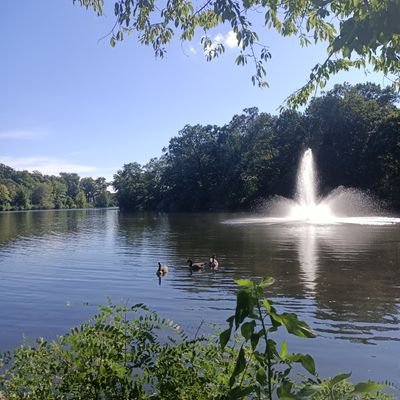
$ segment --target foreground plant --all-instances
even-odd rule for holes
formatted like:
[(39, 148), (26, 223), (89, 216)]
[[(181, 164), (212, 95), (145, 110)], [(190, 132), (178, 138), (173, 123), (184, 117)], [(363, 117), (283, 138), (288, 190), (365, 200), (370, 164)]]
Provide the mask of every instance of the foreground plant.
[[(270, 336), (279, 328), (284, 326), (290, 334), (303, 337), (314, 337), (313, 333), (306, 323), (298, 319), (294, 313), (278, 313), (271, 300), (264, 299), (264, 289), (274, 282), (270, 277), (257, 283), (247, 280), (240, 280), (235, 314), (228, 319), (229, 327), (218, 336), (189, 339), (179, 326), (168, 320), (162, 319), (141, 304), (130, 307), (113, 305), (101, 306), (100, 313), (56, 341), (50, 343), (38, 338), (35, 346), (23, 345), (4, 355), (0, 362), (0, 399), (182, 399), (294, 399), (389, 399), (388, 395), (381, 392), (382, 385), (370, 382), (353, 385), (347, 381), (349, 374), (340, 374), (329, 380), (321, 380), (317, 374), (313, 358), (309, 354), (289, 353), (285, 341), (279, 346)], [(300, 378), (293, 373), (294, 364), (301, 364), (307, 375)]]
[[(310, 354), (289, 353), (286, 342), (282, 341), (279, 352), (277, 342), (271, 338), (272, 333), (276, 332), (278, 328), (285, 327), (288, 333), (299, 337), (310, 338), (316, 337), (310, 327), (293, 313), (278, 313), (271, 300), (264, 298), (264, 290), (275, 281), (271, 278), (265, 278), (258, 282), (247, 280), (239, 280), (235, 282), (240, 286), (238, 293), (235, 314), (228, 319), (229, 327), (220, 334), (220, 344), (223, 350), (228, 344), (233, 330), (240, 331), (243, 339), (235, 365), (234, 371), (229, 380), (229, 393), (228, 398), (241, 398), (246, 396), (271, 400), (276, 397), (287, 400), (292, 399), (332, 399), (345, 399), (390, 398), (380, 391), (384, 386), (373, 382), (364, 382), (354, 385), (346, 381), (352, 374), (339, 374), (329, 380), (321, 380), (317, 374), (314, 360)], [(300, 364), (305, 370), (306, 376), (298, 377), (293, 377), (293, 368), (295, 364)], [(249, 368), (255, 372), (254, 379), (246, 379), (246, 373)]]

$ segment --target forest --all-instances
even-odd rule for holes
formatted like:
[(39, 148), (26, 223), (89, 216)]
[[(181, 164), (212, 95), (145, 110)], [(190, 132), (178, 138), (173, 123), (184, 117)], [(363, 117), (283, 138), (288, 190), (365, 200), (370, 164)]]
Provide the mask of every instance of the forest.
[(358, 188), (364, 190), (386, 202), (389, 207), (400, 210), (400, 110), (398, 106), (399, 93), (388, 87), (384, 88), (372, 83), (352, 85), (344, 83), (313, 99), (303, 112), (286, 110), (277, 116), (261, 112), (256, 108), (245, 109), (242, 114), (234, 116), (225, 126), (207, 125), (185, 126), (176, 136), (171, 139), (159, 158), (152, 159), (145, 165), (133, 162), (124, 165), (113, 177), (114, 195), (107, 190), (108, 184), (105, 178), (81, 178), (75, 173), (60, 173), (59, 177), (43, 175), (39, 172), (16, 171), (0, 163), (0, 210), (102, 207), (117, 205), (124, 211), (150, 210), (173, 211), (250, 210), (272, 195), (294, 196), (296, 173), (300, 155), (307, 147), (312, 148), (318, 166), (319, 176), (319, 190), (322, 195), (339, 186)]
[(241, 115), (236, 115), (225, 126), (207, 125), (185, 126), (176, 137), (172, 138), (160, 157), (152, 159), (144, 166), (134, 162), (126, 164), (115, 174), (113, 183), (121, 210), (199, 211), (222, 210), (245, 210), (252, 209), (265, 199), (275, 195), (290, 197), (294, 196), (296, 175), (300, 155), (308, 147), (312, 148), (319, 171), (319, 192), (324, 194), (339, 186), (359, 188), (381, 199), (393, 209), (400, 209), (400, 111), (398, 107), (399, 93), (388, 87), (384, 88), (372, 83), (351, 85), (344, 83), (313, 99), (303, 112), (286, 111), (277, 116), (261, 112), (256, 108), (245, 109)]
[(3, 164), (0, 164), (0, 211), (17, 210), (44, 209), (82, 208), (95, 207), (108, 207), (114, 205), (113, 195), (106, 189), (109, 185), (103, 177), (95, 179), (89, 177), (81, 178), (78, 174), (61, 172), (58, 177), (52, 176), (44, 175), (37, 171), (31, 173), (27, 171), (17, 171)]

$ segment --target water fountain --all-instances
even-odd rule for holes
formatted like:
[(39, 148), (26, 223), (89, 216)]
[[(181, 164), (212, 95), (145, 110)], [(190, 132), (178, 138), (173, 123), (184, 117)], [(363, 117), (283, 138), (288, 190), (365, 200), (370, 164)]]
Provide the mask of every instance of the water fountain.
[[(399, 314), (397, 293), (399, 288), (398, 267), (400, 263), (400, 218), (393, 217), (379, 206), (379, 202), (361, 191), (353, 188), (338, 187), (326, 196), (320, 196), (318, 189), (318, 175), (314, 164), (312, 151), (308, 149), (302, 157), (298, 170), (294, 199), (277, 196), (267, 201), (262, 213), (253, 214), (248, 217), (239, 217), (224, 221), (234, 233), (239, 232), (244, 241), (255, 243), (244, 256), (244, 260), (260, 259), (256, 269), (258, 276), (275, 276), (279, 284), (288, 289), (278, 290), (278, 303), (291, 307), (293, 311), (307, 313), (312, 325), (316, 326), (320, 343), (316, 348), (322, 351), (315, 356), (331, 365), (337, 358), (358, 364), (353, 370), (363, 370), (363, 365), (370, 365), (369, 361), (372, 357), (382, 364), (375, 370), (379, 373), (391, 363), (386, 376), (398, 365), (398, 358), (393, 357), (399, 337), (398, 328)], [(343, 339), (352, 341), (350, 346), (343, 345)], [(292, 288), (297, 288), (298, 292), (293, 296)], [(375, 344), (366, 347), (361, 343)], [(332, 350), (328, 355), (327, 348)], [(336, 347), (333, 351), (332, 342)]]
[(317, 179), (312, 150), (307, 148), (302, 158), (299, 167), (297, 177), (296, 194), (294, 199), (289, 199), (279, 196), (277, 196), (267, 202), (266, 209), (266, 215), (262, 217), (243, 218), (227, 221), (229, 223), (264, 223), (268, 224), (285, 223), (326, 224), (348, 224), (371, 225), (387, 225), (400, 223), (400, 218), (384, 216), (377, 203), (372, 197), (357, 189), (340, 187), (332, 191), (329, 195), (324, 198), (318, 197), (317, 184)]

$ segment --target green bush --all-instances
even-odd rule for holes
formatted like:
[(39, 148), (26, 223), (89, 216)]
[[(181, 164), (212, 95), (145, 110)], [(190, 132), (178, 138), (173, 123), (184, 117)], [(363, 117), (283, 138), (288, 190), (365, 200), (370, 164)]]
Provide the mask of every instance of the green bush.
[[(235, 314), (228, 319), (228, 328), (217, 336), (189, 338), (179, 326), (168, 320), (162, 319), (141, 304), (129, 307), (110, 304), (100, 307), (100, 313), (56, 341), (47, 342), (39, 338), (34, 346), (23, 345), (2, 357), (0, 367), (0, 399), (52, 399), (183, 399), (191, 400), (214, 399), (310, 399), (315, 400), (330, 399), (385, 399), (394, 398), (382, 392), (383, 386), (372, 382), (352, 384), (347, 380), (351, 374), (340, 374), (330, 379), (322, 380), (318, 377), (313, 359), (309, 354), (289, 353), (285, 341), (279, 346), (271, 337), (276, 330), (284, 326), (290, 334), (303, 337), (314, 337), (313, 331), (293, 313), (278, 313), (271, 301), (264, 298), (264, 289), (274, 281), (270, 278), (266, 278), (257, 283), (247, 280), (240, 280)], [(293, 368), (296, 363), (304, 369), (304, 375), (294, 374)]]

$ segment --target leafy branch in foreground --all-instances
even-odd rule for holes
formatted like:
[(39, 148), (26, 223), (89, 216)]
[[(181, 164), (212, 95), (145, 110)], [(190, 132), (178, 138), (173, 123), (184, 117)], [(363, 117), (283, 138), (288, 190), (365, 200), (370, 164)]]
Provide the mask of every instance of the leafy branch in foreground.
[[(396, 0), (294, 0), (205, 0), (199, 3), (188, 0), (170, 0), (163, 6), (152, 0), (115, 0), (114, 5), (115, 23), (110, 33), (110, 43), (113, 47), (127, 35), (136, 34), (141, 44), (152, 46), (156, 56), (163, 57), (166, 52), (167, 46), (177, 34), (181, 41), (192, 41), (197, 31), (202, 33), (202, 44), (206, 59), (210, 61), (225, 52), (224, 43), (212, 41), (210, 31), (218, 27), (230, 29), (235, 36), (240, 53), (235, 59), (236, 65), (245, 65), (249, 61), (254, 62), (255, 72), (251, 79), (254, 85), (262, 87), (267, 86), (264, 64), (272, 57), (268, 47), (263, 41), (264, 31), (274, 29), (280, 36), (296, 36), (301, 46), (307, 46), (319, 42), (327, 42), (327, 53), (326, 60), (320, 62), (311, 71), (308, 82), (288, 98), (287, 105), (293, 108), (305, 104), (317, 87), (323, 88), (330, 76), (340, 71), (346, 71), (350, 68), (365, 68), (368, 62), (374, 70), (393, 77), (393, 86), (400, 89), (400, 27), (398, 20), (400, 13), (400, 2)], [(92, 9), (99, 15), (103, 15), (105, 7), (105, 0), (73, 0), (73, 2)]]
[[(364, 382), (354, 385), (347, 381), (351, 374), (340, 374), (322, 381), (318, 376), (313, 358), (309, 354), (289, 353), (285, 341), (279, 346), (270, 336), (280, 327), (285, 327), (289, 333), (300, 337), (311, 338), (314, 334), (308, 325), (292, 313), (279, 313), (274, 306), (273, 302), (264, 298), (264, 289), (274, 282), (272, 278), (265, 278), (258, 282), (240, 279), (235, 314), (228, 319), (228, 328), (218, 336), (204, 337), (190, 339), (179, 326), (168, 320), (162, 319), (141, 304), (129, 307), (110, 304), (100, 307), (100, 313), (56, 341), (49, 343), (39, 338), (34, 346), (25, 344), (6, 354), (0, 360), (0, 398), (36, 400), (75, 399), (205, 399), (293, 399), (328, 400), (385, 399), (394, 398), (382, 392), (383, 386), (373, 382)], [(292, 369), (295, 364), (302, 365), (307, 376), (295, 376)], [(235, 330), (236, 340), (231, 339)]]
[[(235, 314), (228, 319), (229, 328), (220, 334), (220, 343), (222, 350), (227, 346), (233, 330), (240, 330), (243, 342), (236, 360), (235, 369), (229, 380), (230, 389), (228, 398), (239, 398), (251, 393), (256, 398), (265, 398), (271, 400), (276, 396), (280, 399), (356, 399), (380, 390), (383, 386), (372, 382), (363, 382), (354, 386), (344, 381), (352, 374), (339, 374), (329, 380), (322, 381), (318, 376), (314, 360), (310, 354), (289, 353), (286, 342), (282, 341), (279, 351), (277, 342), (270, 337), (280, 327), (285, 327), (288, 333), (299, 337), (308, 338), (316, 337), (310, 327), (293, 313), (278, 313), (272, 301), (264, 298), (264, 289), (274, 283), (273, 278), (264, 278), (259, 283), (244, 279), (235, 282), (241, 287), (238, 292)], [(301, 379), (293, 377), (293, 368), (295, 364), (300, 364), (305, 370), (307, 377), (303, 375)], [(245, 378), (246, 370), (249, 366), (255, 373), (255, 379)]]

